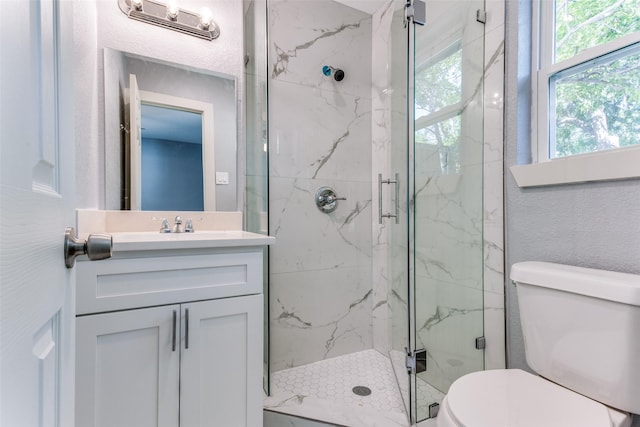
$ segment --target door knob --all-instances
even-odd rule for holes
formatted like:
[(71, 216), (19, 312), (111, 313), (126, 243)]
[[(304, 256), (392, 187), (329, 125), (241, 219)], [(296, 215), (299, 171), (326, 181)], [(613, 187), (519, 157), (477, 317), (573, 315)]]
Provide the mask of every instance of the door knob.
[(108, 234), (91, 234), (86, 241), (79, 240), (73, 227), (67, 227), (65, 232), (64, 249), (65, 264), (68, 269), (74, 266), (76, 257), (86, 254), (91, 261), (106, 259), (112, 257), (112, 236)]

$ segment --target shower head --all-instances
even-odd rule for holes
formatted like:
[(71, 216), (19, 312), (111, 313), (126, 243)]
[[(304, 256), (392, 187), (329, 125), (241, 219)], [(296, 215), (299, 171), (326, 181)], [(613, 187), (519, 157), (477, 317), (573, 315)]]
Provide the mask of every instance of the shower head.
[(339, 82), (343, 80), (345, 76), (345, 74), (343, 70), (326, 65), (324, 65), (322, 70), (323, 74), (328, 77), (329, 76), (333, 75), (335, 80)]

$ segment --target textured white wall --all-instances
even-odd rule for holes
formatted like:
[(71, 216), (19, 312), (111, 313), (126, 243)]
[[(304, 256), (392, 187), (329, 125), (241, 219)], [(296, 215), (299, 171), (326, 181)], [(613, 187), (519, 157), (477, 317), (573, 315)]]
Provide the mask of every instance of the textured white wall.
[[(507, 295), (508, 361), (509, 367), (527, 369), (515, 289), (507, 278), (510, 268), (515, 262), (535, 260), (554, 262), (640, 274), (640, 221), (637, 216), (640, 211), (640, 180), (630, 180), (522, 189), (518, 188), (507, 167), (527, 161), (529, 146), (529, 56), (530, 0), (507, 1), (506, 59), (506, 114), (505, 118), (506, 154), (506, 233), (507, 276), (506, 285)], [(640, 426), (640, 417), (636, 416), (633, 426)]]

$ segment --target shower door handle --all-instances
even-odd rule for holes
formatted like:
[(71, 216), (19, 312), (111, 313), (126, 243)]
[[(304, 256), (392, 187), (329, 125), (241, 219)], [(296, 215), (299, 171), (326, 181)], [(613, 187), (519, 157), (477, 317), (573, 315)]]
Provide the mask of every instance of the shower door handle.
[[(395, 218), (395, 223), (399, 225), (399, 210), (400, 206), (399, 191), (399, 175), (397, 172), (395, 175), (395, 180), (388, 179), (383, 181), (382, 174), (378, 174), (379, 217), (379, 224), (382, 224), (382, 218)], [(395, 202), (395, 214), (388, 213), (383, 215), (382, 202), (382, 184), (394, 184)]]
[(395, 175), (395, 180), (394, 184), (395, 190), (395, 223), (399, 225), (399, 210), (400, 204), (399, 199), (400, 201), (399, 192), (400, 190), (399, 185), (399, 175), (397, 172)]
[(382, 186), (383, 182), (382, 178), (382, 174), (378, 174), (378, 197), (379, 207), (378, 211), (379, 215), (379, 224), (382, 224), (383, 213), (382, 204)]

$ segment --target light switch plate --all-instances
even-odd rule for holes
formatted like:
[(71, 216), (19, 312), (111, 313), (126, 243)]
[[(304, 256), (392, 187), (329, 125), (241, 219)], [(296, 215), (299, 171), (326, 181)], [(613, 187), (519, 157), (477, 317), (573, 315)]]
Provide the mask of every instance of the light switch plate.
[(229, 173), (227, 172), (217, 172), (215, 173), (216, 179), (216, 184), (221, 185), (228, 185), (229, 183)]

